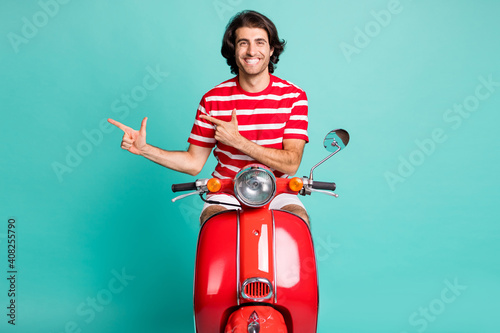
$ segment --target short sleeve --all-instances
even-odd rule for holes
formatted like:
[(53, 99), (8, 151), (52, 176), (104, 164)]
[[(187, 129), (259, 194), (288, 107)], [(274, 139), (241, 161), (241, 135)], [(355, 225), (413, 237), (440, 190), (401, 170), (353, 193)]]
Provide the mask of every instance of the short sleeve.
[(303, 90), (292, 104), (292, 105), (290, 118), (286, 124), (284, 132), (283, 139), (301, 139), (307, 142), (309, 141), (308, 136), (308, 102), (306, 94)]
[(205, 107), (205, 98), (202, 99), (197, 110), (195, 120), (189, 137), (188, 142), (195, 145), (203, 147), (212, 148), (216, 145), (216, 141), (214, 137), (215, 134), (214, 125), (208, 121), (200, 118), (200, 114), (209, 115)]

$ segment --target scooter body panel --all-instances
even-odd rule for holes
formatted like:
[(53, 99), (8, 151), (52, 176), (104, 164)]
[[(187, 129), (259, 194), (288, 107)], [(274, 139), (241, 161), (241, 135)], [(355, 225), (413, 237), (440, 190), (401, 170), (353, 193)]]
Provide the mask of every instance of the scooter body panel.
[(316, 262), (314, 248), (309, 226), (299, 217), (284, 211), (273, 211), (275, 225), (276, 289), (275, 306), (284, 316), (288, 326), (289, 332), (316, 332), (319, 300)]
[[(242, 212), (233, 211), (221, 213), (210, 218), (202, 227), (199, 234), (195, 273), (194, 300), (196, 327), (198, 333), (222, 333), (231, 314), (243, 306), (250, 306), (261, 303), (264, 307), (271, 305), (281, 313), (285, 319), (287, 332), (316, 332), (318, 308), (318, 290), (314, 249), (309, 227), (302, 219), (288, 212), (264, 209)], [(262, 278), (269, 281), (272, 289), (272, 297), (259, 300), (246, 299), (242, 297), (242, 286), (245, 281), (252, 278)]]
[(199, 233), (195, 267), (194, 292), (194, 308), (196, 328), (198, 333), (218, 333), (222, 332), (229, 316), (236, 308), (237, 302), (237, 262), (236, 258), (238, 243), (238, 218), (236, 210), (213, 216), (204, 223)]

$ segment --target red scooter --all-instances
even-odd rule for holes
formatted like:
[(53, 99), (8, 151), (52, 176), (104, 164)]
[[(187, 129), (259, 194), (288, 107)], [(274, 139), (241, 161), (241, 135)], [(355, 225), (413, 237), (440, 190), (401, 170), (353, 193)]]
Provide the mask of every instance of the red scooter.
[(193, 190), (194, 192), (176, 197), (173, 201), (198, 193), (205, 202), (203, 195), (225, 193), (235, 196), (241, 204), (241, 209), (223, 211), (209, 218), (200, 228), (195, 265), (194, 304), (196, 333), (311, 333), (316, 332), (318, 309), (318, 287), (315, 254), (309, 226), (301, 217), (285, 211), (268, 209), (270, 201), (277, 195), (283, 193), (309, 195), (313, 192), (320, 192), (337, 197), (333, 192), (336, 187), (335, 183), (313, 181), (314, 169), (345, 147), (350, 139), (345, 129), (328, 132), (323, 145), (332, 153), (312, 168), (309, 177), (277, 178), (267, 167), (257, 164), (248, 165), (239, 172), (234, 179), (200, 179), (195, 182), (171, 185), (173, 192)]

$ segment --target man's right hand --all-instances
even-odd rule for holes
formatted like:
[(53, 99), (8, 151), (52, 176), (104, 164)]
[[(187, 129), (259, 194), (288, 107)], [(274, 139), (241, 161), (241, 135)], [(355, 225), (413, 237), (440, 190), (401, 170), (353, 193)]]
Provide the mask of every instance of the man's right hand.
[(109, 117), (108, 122), (114, 125), (123, 131), (124, 133), (121, 144), (121, 148), (127, 150), (132, 153), (138, 155), (142, 155), (143, 150), (146, 146), (146, 132), (147, 116), (142, 121), (140, 129), (138, 131), (131, 128), (121, 123), (110, 118)]
[(134, 154), (140, 155), (158, 164), (170, 169), (192, 175), (196, 175), (201, 171), (211, 152), (212, 148), (203, 147), (190, 144), (187, 151), (170, 151), (164, 150), (146, 143), (146, 129), (147, 117), (142, 120), (140, 129), (137, 131), (119, 122), (109, 118), (107, 121), (116, 126), (124, 132), (121, 145), (122, 148), (129, 151)]

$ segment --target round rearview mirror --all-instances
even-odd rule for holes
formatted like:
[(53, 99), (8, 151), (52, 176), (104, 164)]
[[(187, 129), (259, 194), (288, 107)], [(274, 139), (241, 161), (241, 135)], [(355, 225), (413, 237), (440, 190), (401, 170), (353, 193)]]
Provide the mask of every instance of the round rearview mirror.
[(349, 141), (349, 135), (347, 131), (342, 129), (337, 129), (332, 131), (327, 134), (324, 140), (324, 146), (328, 152), (334, 152), (340, 149), (344, 149), (347, 145)]

